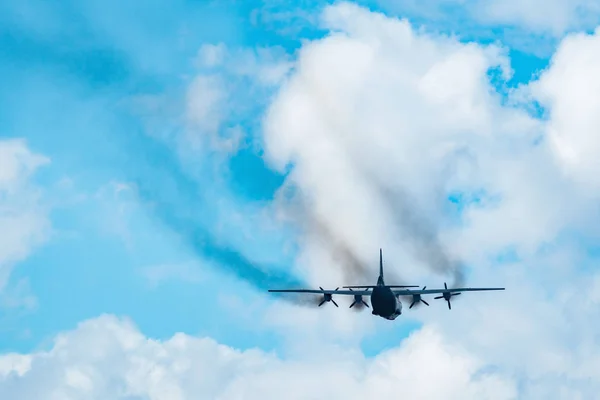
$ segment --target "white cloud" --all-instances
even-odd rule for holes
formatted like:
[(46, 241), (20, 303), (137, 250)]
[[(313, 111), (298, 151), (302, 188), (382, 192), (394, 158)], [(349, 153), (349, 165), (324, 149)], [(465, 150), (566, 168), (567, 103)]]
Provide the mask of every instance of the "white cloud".
[[(426, 281), (427, 287), (437, 287), (442, 279), (426, 268), (427, 260), (412, 251), (411, 238), (422, 234), (406, 217), (399, 225), (397, 216), (401, 207), (428, 219), (447, 250), (473, 267), (467, 284), (507, 286), (507, 292), (463, 295), (451, 313), (437, 302), (408, 315), (438, 328), (442, 335), (471, 348), (483, 361), (519, 378), (524, 398), (565, 397), (589, 396), (600, 384), (600, 376), (575, 366), (594, 364), (597, 329), (584, 322), (584, 315), (596, 314), (595, 305), (587, 304), (577, 309), (568, 300), (590, 276), (578, 266), (585, 253), (564, 234), (597, 235), (596, 213), (587, 183), (597, 184), (594, 136), (600, 125), (596, 117), (598, 85), (593, 71), (597, 71), (597, 36), (572, 35), (562, 43), (548, 71), (524, 92), (550, 106), (548, 122), (531, 117), (521, 106), (503, 100), (490, 83), (486, 72), (499, 67), (509, 76), (508, 59), (502, 48), (464, 43), (415, 31), (408, 22), (392, 19), (346, 3), (325, 9), (322, 24), (335, 33), (302, 47), (294, 73), (284, 85), (265, 118), (265, 139), (269, 161), (280, 170), (293, 165), (288, 183), (297, 187), (310, 208), (342, 242), (370, 264), (375, 277), (377, 250), (381, 245), (389, 262), (410, 283)], [(309, 236), (299, 261), (314, 285), (347, 279), (338, 269), (322, 268), (337, 263), (322, 251), (329, 245), (314, 246)], [(452, 192), (481, 193), (482, 201), (465, 205), (460, 225), (448, 218), (446, 196)], [(490, 260), (512, 247), (521, 262), (499, 266)], [(360, 331), (362, 320), (353, 319), (348, 329)], [(403, 192), (387, 202), (385, 191)], [(565, 148), (575, 149), (570, 159), (564, 157)], [(592, 293), (585, 291), (580, 296), (587, 300)]]
[(235, 153), (239, 148), (241, 140), (245, 133), (239, 123), (244, 116), (253, 115), (255, 110), (269, 97), (269, 92), (276, 88), (289, 74), (292, 64), (286, 52), (280, 48), (265, 48), (249, 49), (229, 48), (221, 44), (205, 44), (200, 48), (196, 62), (199, 72), (187, 88), (186, 107), (186, 114), (189, 125), (183, 142), (186, 149), (190, 146), (195, 150), (208, 146), (209, 150), (219, 150), (229, 154)]
[(188, 118), (192, 123), (208, 134), (215, 135), (220, 127), (225, 117), (224, 103), (226, 99), (227, 94), (223, 85), (225, 84), (216, 76), (206, 76), (202, 75), (195, 78), (188, 91), (188, 96), (187, 109)]
[(411, 336), (398, 348), (383, 353), (373, 359), (366, 359), (351, 349), (331, 349), (326, 355), (305, 351), (304, 357), (284, 360), (257, 350), (238, 351), (205, 338), (196, 338), (179, 333), (167, 341), (161, 342), (146, 338), (129, 322), (109, 315), (81, 323), (75, 330), (60, 334), (51, 350), (23, 356), (13, 354), (0, 356), (0, 394), (1, 398), (37, 399), (42, 397), (49, 399), (122, 399), (141, 398), (169, 400), (203, 398), (236, 399), (242, 398), (280, 399), (283, 393), (288, 399), (334, 398), (360, 398), (371, 395), (396, 397), (400, 392), (404, 396), (415, 398), (511, 399), (515, 397), (515, 383), (498, 373), (481, 371), (481, 361), (445, 340), (434, 329), (426, 329)]
[[(475, 249), (484, 257), (516, 242), (530, 250), (556, 233), (558, 221), (548, 220), (564, 197), (554, 197), (547, 207), (539, 207), (537, 201), (547, 193), (529, 189), (529, 179), (514, 179), (522, 175), (547, 181), (546, 188), (553, 190), (556, 181), (551, 173), (552, 160), (545, 150), (532, 149), (530, 144), (541, 131), (540, 123), (520, 110), (503, 106), (488, 81), (486, 73), (490, 68), (499, 67), (508, 73), (507, 61), (501, 49), (470, 44), (465, 45), (451, 39), (416, 34), (407, 22), (390, 19), (346, 3), (325, 10), (324, 25), (337, 33), (306, 46), (301, 51), (296, 72), (285, 85), (270, 109), (265, 122), (265, 136), (268, 160), (281, 169), (289, 163), (295, 164), (290, 178), (310, 201), (313, 212), (321, 216), (336, 234), (357, 249), (364, 260), (373, 260), (381, 245), (390, 258), (411, 261), (406, 274), (417, 279), (423, 263), (403, 255), (414, 231), (399, 230), (394, 222), (400, 205), (434, 222), (442, 219), (444, 195), (452, 191), (476, 191), (482, 188), (504, 200), (498, 205), (481, 211), (474, 207), (467, 211), (468, 226), (458, 232), (457, 248), (470, 257)], [(379, 191), (381, 187), (405, 192), (404, 199), (396, 197), (397, 205), (387, 203)], [(538, 211), (525, 222), (522, 217), (529, 209)], [(478, 240), (468, 250), (463, 248), (469, 239)], [(501, 234), (492, 235), (491, 226)]]
[[(460, 34), (471, 34), (497, 37), (500, 27), (506, 28), (502, 34), (504, 39), (520, 46), (527, 45), (527, 50), (534, 53), (540, 51), (539, 46), (547, 46), (548, 39), (562, 38), (568, 32), (593, 29), (597, 25), (600, 14), (600, 0), (495, 0), (490, 1), (476, 0), (410, 0), (399, 2), (388, 0), (378, 0), (379, 5), (397, 15), (406, 15), (418, 17), (431, 29), (437, 29), (441, 27)], [(527, 43), (534, 37), (534, 43)]]
[(27, 372), (31, 367), (31, 356), (22, 355), (15, 353), (10, 353), (8, 354), (3, 354), (0, 358), (0, 376), (5, 379), (12, 374), (17, 376), (21, 376)]
[(593, 28), (600, 16), (600, 0), (552, 0), (548, 1), (534, 0), (519, 1), (515, 0), (504, 1), (500, 0), (489, 2), (476, 1), (472, 13), (485, 22), (515, 25), (537, 33), (548, 33), (556, 36), (560, 36), (571, 30), (586, 29)]
[(30, 177), (35, 170), (49, 162), (47, 158), (37, 154), (32, 153), (27, 147), (26, 143), (20, 139), (1, 140), (0, 155), (0, 162), (2, 163), (0, 169), (0, 188), (4, 191), (12, 193), (24, 184), (26, 179)]
[(0, 224), (2, 228), (0, 232), (0, 292), (4, 289), (8, 281), (14, 265), (28, 256), (32, 249), (45, 241), (49, 233), (49, 222), (46, 215), (46, 211), (42, 206), (39, 199), (39, 190), (31, 181), (31, 177), (38, 168), (50, 162), (46, 157), (31, 152), (24, 141), (19, 139), (10, 139), (8, 140), (0, 140)]
[(198, 52), (197, 65), (204, 67), (214, 67), (222, 65), (223, 62), (226, 55), (227, 49), (223, 42), (218, 44), (206, 44), (201, 47)]
[(571, 35), (563, 41), (554, 55), (551, 68), (537, 81), (530, 85), (531, 95), (549, 110), (548, 135), (553, 149), (561, 161), (566, 173), (584, 187), (589, 186), (596, 194), (600, 186), (600, 157), (600, 136), (599, 132), (600, 122), (600, 78), (597, 73), (600, 67), (600, 27), (592, 35), (582, 34)]
[[(506, 79), (511, 73), (503, 48), (470, 44), (415, 31), (408, 22), (390, 19), (344, 3), (324, 10), (323, 25), (335, 33), (303, 46), (296, 67), (272, 104), (264, 121), (267, 158), (280, 170), (293, 165), (287, 184), (298, 187), (308, 208), (324, 222), (338, 240), (354, 250), (376, 275), (377, 249), (382, 246), (388, 264), (411, 283), (426, 281), (429, 287), (436, 287), (443, 278), (433, 275), (411, 249), (410, 230), (396, 226), (397, 209), (409, 202), (396, 195), (396, 203), (389, 204), (380, 189), (401, 190), (411, 199), (412, 211), (429, 219), (446, 248), (473, 266), (468, 284), (507, 286), (506, 293), (462, 295), (451, 312), (436, 300), (431, 307), (405, 313), (402, 318), (414, 318), (426, 324), (420, 334), (433, 330), (445, 340), (471, 350), (486, 368), (515, 380), (499, 398), (519, 398), (592, 398), (600, 386), (595, 350), (598, 330), (586, 321), (599, 313), (594, 293), (596, 278), (578, 266), (593, 263), (571, 239), (560, 236), (566, 232), (599, 233), (592, 213), (595, 207), (588, 184), (596, 185), (594, 151), (595, 147), (597, 86), (595, 80), (597, 36), (574, 35), (564, 40), (547, 73), (521, 92), (543, 103), (550, 111), (548, 122), (531, 117), (519, 103), (503, 101), (486, 76), (490, 68), (501, 68)], [(282, 305), (265, 313), (267, 322), (292, 337), (304, 336), (308, 344), (299, 348), (320, 348), (316, 340), (339, 341), (340, 336), (352, 342), (374, 328), (373, 318), (333, 308), (316, 312)], [(298, 263), (314, 285), (349, 283), (339, 264), (318, 236), (306, 237)], [(466, 205), (460, 226), (448, 219), (442, 202), (449, 193), (457, 191), (472, 195), (483, 191), (481, 202)], [(522, 261), (500, 265), (489, 260), (513, 246)], [(278, 205), (287, 206), (282, 190)], [(565, 148), (571, 148), (571, 158), (565, 158)], [(426, 376), (417, 372), (413, 380)]]

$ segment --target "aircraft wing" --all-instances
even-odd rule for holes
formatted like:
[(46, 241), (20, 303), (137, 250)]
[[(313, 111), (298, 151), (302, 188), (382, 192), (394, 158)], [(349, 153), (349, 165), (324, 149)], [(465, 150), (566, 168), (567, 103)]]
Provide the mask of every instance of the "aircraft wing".
[(505, 290), (505, 288), (450, 288), (446, 289), (437, 289), (415, 290), (393, 290), (393, 292), (396, 296), (400, 295), (404, 296), (405, 295), (416, 295), (433, 294), (452, 293), (472, 291), (492, 291)]
[[(408, 288), (419, 287), (419, 285), (384, 285), (384, 287), (391, 288)], [(379, 287), (375, 285), (356, 285), (354, 286), (343, 286), (343, 288), (361, 288), (363, 289)]]
[(275, 290), (268, 290), (268, 292), (277, 293), (297, 293), (320, 294), (327, 294), (346, 295), (350, 295), (354, 296), (357, 295), (366, 296), (370, 296), (372, 292), (369, 290), (333, 290), (311, 289), (277, 289)]

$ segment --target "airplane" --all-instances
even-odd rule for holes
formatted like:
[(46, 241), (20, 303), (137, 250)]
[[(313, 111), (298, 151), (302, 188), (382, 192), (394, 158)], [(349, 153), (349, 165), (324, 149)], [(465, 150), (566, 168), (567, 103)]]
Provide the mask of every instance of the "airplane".
[[(444, 282), (444, 289), (429, 289), (413, 290), (405, 288), (413, 288), (419, 286), (395, 285), (386, 285), (384, 279), (383, 268), (382, 249), (380, 249), (380, 269), (377, 284), (373, 286), (369, 285), (355, 286), (343, 286), (346, 290), (339, 290), (339, 287), (334, 290), (298, 289), (271, 289), (267, 292), (280, 293), (304, 293), (323, 294), (323, 298), (319, 305), (320, 308), (325, 302), (332, 302), (337, 307), (339, 307), (332, 297), (333, 294), (340, 295), (350, 295), (354, 296), (354, 301), (350, 306), (350, 308), (357, 304), (361, 304), (369, 307), (367, 303), (363, 300), (363, 296), (371, 296), (372, 314), (388, 320), (395, 320), (398, 316), (402, 314), (402, 303), (399, 298), (401, 296), (412, 296), (413, 300), (409, 308), (410, 309), (417, 303), (422, 302), (428, 306), (430, 305), (420, 297), (426, 294), (442, 294), (433, 299), (444, 299), (447, 303), (451, 311), (451, 297), (459, 295), (463, 292), (472, 291), (490, 291), (505, 290), (505, 288), (452, 288), (450, 290)], [(364, 289), (362, 290), (354, 290), (352, 289)]]

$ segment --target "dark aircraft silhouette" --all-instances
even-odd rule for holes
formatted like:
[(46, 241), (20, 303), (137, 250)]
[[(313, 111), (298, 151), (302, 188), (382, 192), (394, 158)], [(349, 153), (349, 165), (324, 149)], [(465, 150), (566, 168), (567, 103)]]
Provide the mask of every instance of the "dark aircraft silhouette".
[[(402, 312), (402, 304), (399, 298), (401, 296), (412, 296), (413, 300), (409, 308), (412, 308), (416, 303), (422, 302), (428, 306), (430, 305), (422, 299), (420, 295), (429, 294), (443, 294), (434, 298), (437, 299), (443, 299), (447, 302), (449, 310), (451, 307), (450, 297), (459, 295), (463, 292), (472, 291), (481, 291), (504, 290), (506, 288), (455, 288), (449, 289), (444, 282), (444, 289), (432, 289), (426, 290), (426, 287), (420, 290), (400, 289), (401, 288), (410, 288), (419, 286), (385, 285), (383, 270), (382, 251), (380, 248), (380, 270), (377, 285), (373, 286), (368, 285), (358, 286), (344, 286), (347, 290), (339, 290), (339, 287), (334, 290), (296, 289), (283, 289), (269, 290), (269, 292), (288, 293), (308, 293), (323, 294), (323, 298), (319, 305), (320, 308), (325, 302), (331, 302), (338, 308), (338, 304), (332, 298), (332, 294), (341, 295), (350, 295), (354, 296), (354, 302), (350, 305), (350, 309), (357, 304), (361, 304), (368, 307), (362, 296), (371, 296), (372, 314), (390, 320), (395, 320)], [(364, 289), (362, 290), (353, 290), (351, 289)]]

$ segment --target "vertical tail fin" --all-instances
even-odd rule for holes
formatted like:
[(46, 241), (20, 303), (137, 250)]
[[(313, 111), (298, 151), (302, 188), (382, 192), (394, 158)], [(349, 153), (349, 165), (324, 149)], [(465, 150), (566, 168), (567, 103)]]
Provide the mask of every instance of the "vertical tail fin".
[(383, 266), (382, 254), (382, 250), (380, 247), (380, 271), (378, 281), (378, 285), (384, 285)]

